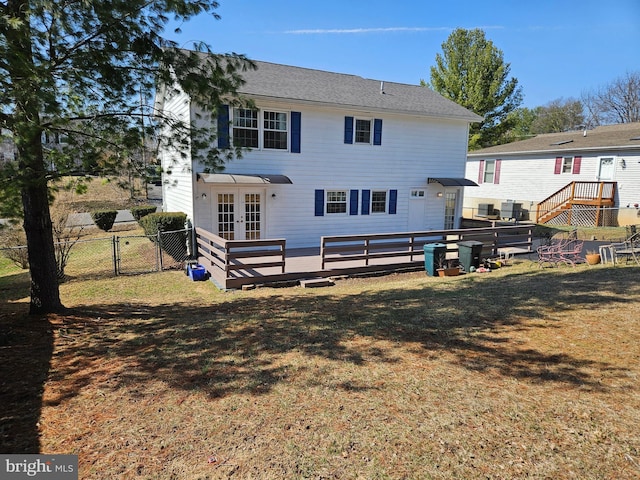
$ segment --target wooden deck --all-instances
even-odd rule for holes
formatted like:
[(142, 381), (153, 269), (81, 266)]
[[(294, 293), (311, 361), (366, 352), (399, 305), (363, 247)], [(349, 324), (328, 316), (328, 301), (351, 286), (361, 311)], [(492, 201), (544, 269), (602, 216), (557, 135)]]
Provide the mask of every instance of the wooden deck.
[[(536, 223), (548, 223), (559, 216), (566, 216), (566, 225), (599, 226), (605, 226), (603, 209), (615, 207), (615, 195), (617, 186), (617, 182), (593, 182), (577, 181), (572, 182), (540, 202), (537, 207), (536, 216)], [(572, 219), (572, 214), (574, 207), (593, 207), (593, 214), (581, 220)]]
[(424, 245), (428, 243), (444, 243), (447, 248), (447, 258), (458, 258), (457, 242), (473, 240), (482, 242), (482, 258), (497, 257), (501, 251), (531, 252), (532, 244), (532, 226), (518, 226), (496, 227), (384, 234), (322, 237), (320, 246), (315, 248), (295, 249), (288, 250), (284, 239), (245, 241), (226, 240), (201, 228), (196, 228), (196, 240), (198, 248), (198, 262), (205, 267), (214, 283), (221, 289), (236, 289), (246, 285), (289, 283), (304, 279), (321, 278), (400, 271), (417, 270), (424, 268)]

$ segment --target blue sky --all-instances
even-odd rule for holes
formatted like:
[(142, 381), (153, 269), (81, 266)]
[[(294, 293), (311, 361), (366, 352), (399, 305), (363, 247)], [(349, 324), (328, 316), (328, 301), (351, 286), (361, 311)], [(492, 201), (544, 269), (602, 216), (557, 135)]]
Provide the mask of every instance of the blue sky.
[(455, 28), (481, 28), (503, 53), (505, 61), (511, 64), (511, 75), (517, 78), (524, 92), (524, 106), (532, 108), (559, 98), (579, 98), (583, 92), (597, 88), (631, 71), (640, 71), (640, 0), (538, 0), (531, 2), (516, 0), (495, 1), (439, 0), (386, 1), (372, 0), (219, 0), (221, 21), (204, 15), (180, 26), (182, 32), (178, 35), (169, 30), (165, 34), (185, 47), (193, 40), (206, 41), (215, 51), (243, 53), (252, 59), (351, 74), (379, 80), (416, 84), (422, 79), (429, 80), (431, 66), (435, 64), (435, 56), (442, 51), (441, 45)]

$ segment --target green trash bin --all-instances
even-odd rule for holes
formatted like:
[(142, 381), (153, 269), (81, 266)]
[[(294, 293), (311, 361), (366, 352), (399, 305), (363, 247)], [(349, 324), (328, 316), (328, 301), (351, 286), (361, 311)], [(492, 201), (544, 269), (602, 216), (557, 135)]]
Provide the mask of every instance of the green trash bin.
[(424, 258), (425, 270), (429, 276), (436, 276), (436, 269), (439, 268), (439, 264), (443, 261), (446, 255), (446, 244), (440, 243), (430, 243), (424, 245)]
[(480, 258), (482, 253), (483, 243), (478, 241), (463, 241), (458, 243), (458, 248), (459, 262), (464, 269), (465, 272), (470, 272), (471, 267), (479, 268), (480, 264)]

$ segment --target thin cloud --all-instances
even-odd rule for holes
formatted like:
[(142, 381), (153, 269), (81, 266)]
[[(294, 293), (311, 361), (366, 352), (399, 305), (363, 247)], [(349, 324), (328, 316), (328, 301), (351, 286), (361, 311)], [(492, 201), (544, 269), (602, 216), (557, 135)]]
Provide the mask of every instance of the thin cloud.
[[(428, 32), (449, 31), (453, 31), (455, 27), (380, 27), (376, 28), (363, 28), (341, 29), (301, 29), (284, 31), (285, 34), (300, 35), (307, 35), (338, 34), (354, 34), (377, 33), (411, 32)], [(485, 26), (481, 27), (475, 27), (483, 30), (496, 29), (502, 29), (502, 26)]]

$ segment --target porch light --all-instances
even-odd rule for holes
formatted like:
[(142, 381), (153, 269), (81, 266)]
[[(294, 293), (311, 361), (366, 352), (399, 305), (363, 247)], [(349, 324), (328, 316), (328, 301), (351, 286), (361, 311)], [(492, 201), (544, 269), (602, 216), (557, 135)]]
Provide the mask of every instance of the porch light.
[(620, 161), (620, 165), (622, 169), (625, 169), (626, 167), (626, 162), (624, 158), (623, 157)]
[(436, 196), (439, 198), (443, 197), (443, 192), (437, 192)]
[(202, 193), (201, 196), (202, 199), (205, 200), (207, 199), (207, 195), (206, 193)]

